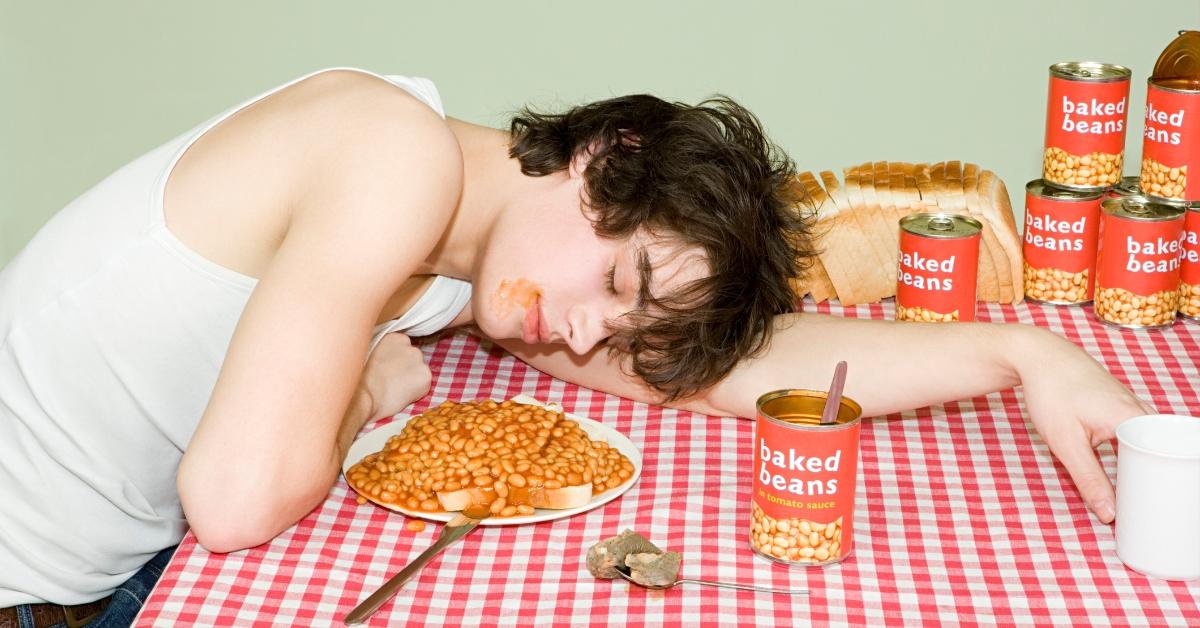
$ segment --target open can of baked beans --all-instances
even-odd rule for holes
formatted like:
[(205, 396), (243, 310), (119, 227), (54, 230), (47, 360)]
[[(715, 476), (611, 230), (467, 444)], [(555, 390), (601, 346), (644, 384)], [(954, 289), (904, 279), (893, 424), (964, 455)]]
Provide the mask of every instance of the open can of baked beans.
[(1121, 179), (1128, 111), (1131, 71), (1123, 66), (1093, 62), (1066, 62), (1051, 65), (1045, 139), (1043, 178), (1048, 184), (1069, 189), (1091, 191), (1103, 190)]
[(1148, 80), (1140, 186), (1144, 194), (1151, 199), (1172, 202), (1200, 202), (1200, 182), (1196, 181), (1195, 174), (1200, 164), (1200, 80), (1177, 78), (1173, 79), (1152, 79)]
[(1082, 192), (1051, 187), (1038, 179), (1029, 182), (1026, 187), (1023, 245), (1023, 277), (1025, 298), (1044, 303), (1069, 305), (1085, 303), (1092, 300), (1095, 275), (1096, 251), (1098, 242), (1100, 205), (1103, 194), (1099, 192)]
[(1169, 326), (1175, 322), (1180, 300), (1180, 263), (1185, 209), (1179, 206), (1153, 202), (1144, 197), (1104, 200), (1101, 206), (1101, 233), (1098, 253), (1094, 313), (1101, 322), (1121, 327), (1145, 329)]
[(1181, 264), (1180, 299), (1179, 314), (1186, 319), (1195, 322), (1200, 322), (1200, 203), (1192, 203), (1187, 208), (1184, 225), (1181, 252)]
[(853, 531), (861, 410), (858, 403), (843, 395), (835, 422), (821, 425), (820, 419), (828, 395), (822, 391), (784, 389), (766, 393), (758, 398), (754, 448), (754, 478), (751, 499), (750, 545), (755, 553), (770, 560), (793, 566), (825, 565), (840, 562), (849, 556), (853, 547)]
[(975, 317), (978, 262), (982, 223), (965, 215), (942, 213), (916, 213), (899, 220), (900, 232), (895, 304), (896, 320), (931, 322), (973, 321)]

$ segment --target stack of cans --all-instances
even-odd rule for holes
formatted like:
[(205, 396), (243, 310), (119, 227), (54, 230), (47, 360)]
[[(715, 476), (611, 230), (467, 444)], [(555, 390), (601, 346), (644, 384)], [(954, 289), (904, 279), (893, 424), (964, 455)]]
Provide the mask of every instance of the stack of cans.
[(1131, 72), (1122, 66), (1090, 62), (1066, 62), (1051, 66), (1042, 178), (1027, 183), (1023, 243), (1025, 295), (1031, 300), (1060, 305), (1092, 304), (1096, 317), (1106, 324), (1139, 329), (1164, 327), (1175, 323), (1178, 315), (1200, 322), (1200, 181), (1189, 182), (1188, 172), (1200, 168), (1200, 67), (1194, 67), (1200, 47), (1200, 31), (1184, 31), (1163, 53), (1148, 84), (1141, 177), (1122, 177)]

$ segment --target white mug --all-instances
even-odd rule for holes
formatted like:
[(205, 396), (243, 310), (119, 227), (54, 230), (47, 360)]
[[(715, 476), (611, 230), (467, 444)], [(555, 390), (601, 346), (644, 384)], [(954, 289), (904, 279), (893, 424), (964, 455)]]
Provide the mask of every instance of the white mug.
[(1157, 414), (1134, 417), (1117, 426), (1116, 545), (1118, 556), (1130, 568), (1149, 576), (1169, 580), (1185, 580), (1200, 579), (1200, 418), (1176, 415)]

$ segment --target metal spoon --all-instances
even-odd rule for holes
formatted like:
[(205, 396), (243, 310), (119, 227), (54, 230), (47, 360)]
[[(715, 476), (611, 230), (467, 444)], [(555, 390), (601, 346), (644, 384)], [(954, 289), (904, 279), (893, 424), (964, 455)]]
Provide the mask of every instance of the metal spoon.
[(487, 506), (479, 505), (472, 505), (467, 507), (444, 526), (438, 538), (434, 544), (388, 581), (376, 592), (364, 600), (345, 617), (344, 622), (348, 625), (361, 624), (373, 614), (421, 569), (445, 548), (464, 536), (478, 525), (480, 521), (489, 517), (491, 513)]
[(790, 590), (769, 588), (720, 582), (689, 579), (680, 579), (670, 584), (660, 585), (650, 585), (637, 582), (632, 578), (629, 567), (622, 565), (615, 565), (615, 569), (622, 578), (630, 582), (648, 589), (660, 590), (669, 588), (686, 583), (753, 591), (789, 595), (808, 595), (809, 591), (805, 589), (796, 589)]

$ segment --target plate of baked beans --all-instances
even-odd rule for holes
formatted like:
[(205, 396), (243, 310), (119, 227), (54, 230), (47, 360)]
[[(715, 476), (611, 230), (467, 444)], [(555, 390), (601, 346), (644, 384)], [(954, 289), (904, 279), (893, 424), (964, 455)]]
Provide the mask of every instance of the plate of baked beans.
[(449, 521), (455, 512), (474, 504), (487, 505), (492, 513), (481, 525), (507, 525), (539, 522), (567, 517), (601, 506), (625, 493), (639, 479), (642, 468), (641, 453), (628, 438), (611, 427), (585, 417), (564, 413), (557, 404), (546, 404), (522, 394), (506, 401), (482, 400), (455, 402), (447, 401), (420, 414), (395, 420), (360, 436), (352, 445), (343, 464), (343, 474), (361, 504), (369, 502), (406, 515), (436, 521)]

